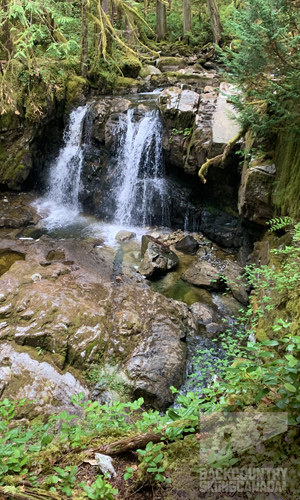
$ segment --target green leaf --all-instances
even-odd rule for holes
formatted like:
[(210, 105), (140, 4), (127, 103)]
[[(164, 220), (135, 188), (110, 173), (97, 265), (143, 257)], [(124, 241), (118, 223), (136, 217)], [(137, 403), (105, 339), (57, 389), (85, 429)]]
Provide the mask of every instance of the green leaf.
[(297, 390), (293, 385), (289, 383), (285, 383), (284, 385), (285, 389), (291, 392), (296, 392)]
[(265, 389), (260, 390), (257, 395), (255, 399), (255, 402), (258, 403), (264, 396), (270, 392), (270, 389), (268, 388), (263, 388)]

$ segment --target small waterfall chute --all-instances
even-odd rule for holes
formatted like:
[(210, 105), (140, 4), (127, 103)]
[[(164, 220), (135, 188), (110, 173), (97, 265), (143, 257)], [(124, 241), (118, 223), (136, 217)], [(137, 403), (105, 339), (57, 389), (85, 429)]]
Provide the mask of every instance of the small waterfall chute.
[(50, 170), (49, 181), (49, 189), (48, 198), (60, 204), (73, 210), (79, 210), (78, 196), (79, 192), (80, 180), (83, 158), (83, 146), (82, 142), (83, 124), (87, 111), (87, 106), (82, 106), (71, 112), (68, 126), (64, 133), (64, 145), (61, 149), (58, 157)]
[(170, 225), (168, 209), (168, 193), (167, 184), (164, 177), (164, 167), (162, 151), (162, 124), (158, 110), (148, 110), (141, 119), (137, 119), (134, 107), (128, 111), (125, 123), (120, 119), (119, 131), (120, 137), (116, 161), (117, 184), (113, 190), (113, 195), (116, 199), (116, 211), (113, 219), (117, 224), (143, 226), (157, 224), (166, 226)]
[(60, 150), (58, 157), (50, 167), (48, 180), (49, 184), (47, 196), (43, 200), (39, 200), (37, 205), (40, 213), (46, 216), (42, 224), (49, 229), (70, 225), (79, 213), (81, 208), (78, 199), (80, 184), (80, 179), (84, 154), (84, 145), (87, 140), (87, 134), (84, 125), (88, 110), (88, 105), (81, 106), (72, 111), (69, 118), (68, 125), (65, 130), (63, 138), (64, 143)]

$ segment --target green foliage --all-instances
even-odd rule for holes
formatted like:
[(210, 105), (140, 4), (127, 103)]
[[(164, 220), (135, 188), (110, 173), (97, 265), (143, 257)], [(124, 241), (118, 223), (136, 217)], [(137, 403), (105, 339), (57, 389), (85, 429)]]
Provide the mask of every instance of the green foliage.
[(153, 444), (153, 442), (149, 442), (146, 446), (145, 450), (139, 449), (137, 451), (142, 460), (146, 465), (146, 471), (149, 473), (154, 474), (154, 478), (156, 481), (169, 483), (171, 481), (164, 476), (165, 469), (161, 463), (163, 460), (163, 453), (161, 453), (162, 447), (163, 449), (163, 444)]
[(68, 497), (72, 496), (73, 489), (75, 485), (76, 481), (76, 474), (78, 469), (76, 465), (72, 467), (66, 467), (63, 469), (59, 467), (54, 467), (56, 474), (48, 477), (46, 482), (51, 485), (56, 485), (50, 487), (50, 491), (56, 492), (58, 489)]
[(297, 3), (286, 0), (246, 0), (242, 9), (235, 9), (228, 28), (238, 43), (225, 49), (221, 57), (228, 69), (228, 78), (242, 91), (231, 99), (240, 113), (240, 119), (243, 127), (250, 125), (255, 133), (268, 137), (273, 133), (288, 128), (299, 131), (299, 115), (295, 103), (299, 101), (300, 89), (299, 85), (300, 57), (298, 47), (300, 36), (299, 29), (300, 13)]
[(96, 480), (90, 487), (83, 482), (78, 485), (86, 492), (88, 498), (94, 500), (106, 499), (107, 500), (113, 500), (113, 497), (118, 494), (118, 490), (113, 488), (102, 476), (98, 476)]
[(173, 139), (174, 136), (179, 135), (183, 135), (184, 138), (190, 138), (193, 132), (193, 127), (189, 127), (191, 128), (179, 129), (173, 128), (171, 131), (170, 137), (169, 139), (169, 143), (172, 143)]

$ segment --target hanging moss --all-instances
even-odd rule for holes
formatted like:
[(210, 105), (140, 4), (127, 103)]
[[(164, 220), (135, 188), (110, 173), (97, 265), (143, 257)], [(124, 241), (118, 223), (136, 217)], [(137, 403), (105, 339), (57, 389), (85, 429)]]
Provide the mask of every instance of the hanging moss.
[(273, 202), (279, 215), (288, 215), (295, 218), (300, 218), (300, 138), (298, 134), (292, 134), (288, 136), (286, 134), (282, 134), (278, 137), (275, 153), (275, 161), (277, 172), (277, 185), (274, 191), (273, 198)]

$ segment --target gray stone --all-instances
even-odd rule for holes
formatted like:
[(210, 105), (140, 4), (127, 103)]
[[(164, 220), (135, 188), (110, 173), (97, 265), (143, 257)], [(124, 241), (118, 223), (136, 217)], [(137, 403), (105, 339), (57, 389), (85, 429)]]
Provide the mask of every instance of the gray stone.
[(221, 275), (220, 270), (211, 264), (207, 262), (195, 262), (183, 273), (182, 278), (185, 281), (193, 285), (205, 288), (209, 290), (222, 290), (225, 288), (224, 284), (221, 279)]
[(248, 305), (249, 301), (249, 297), (250, 287), (245, 277), (243, 277), (243, 269), (236, 263), (229, 260), (226, 263), (223, 273), (226, 278), (227, 282), (227, 286), (228, 286), (234, 298), (244, 305)]
[(185, 65), (184, 61), (179, 57), (161, 57), (157, 62), (157, 68), (162, 72), (173, 72), (178, 70), (179, 69), (184, 67)]
[(164, 90), (158, 97), (158, 105), (164, 118), (171, 118), (176, 121), (173, 122), (177, 127), (181, 126), (182, 128), (189, 127), (193, 124), (200, 100), (200, 95), (197, 93), (190, 90), (183, 90), (177, 87), (171, 87)]
[(136, 233), (124, 230), (122, 230), (118, 232), (115, 237), (116, 240), (121, 243), (121, 242), (125, 242), (136, 237)]
[(189, 235), (187, 235), (182, 239), (175, 244), (175, 249), (185, 254), (194, 254), (198, 251), (199, 244), (195, 238)]
[(176, 254), (170, 250), (167, 246), (157, 240), (148, 236), (142, 236), (142, 243), (141, 252), (143, 259), (138, 270), (140, 274), (144, 275), (145, 277), (149, 277), (156, 276), (160, 274), (164, 274), (177, 266), (179, 260)]
[(273, 217), (274, 211), (274, 207), (272, 201), (272, 197), (274, 186), (276, 170), (274, 164), (262, 165), (252, 164), (252, 166), (245, 163), (242, 174), (242, 179), (239, 192), (239, 212), (243, 217), (259, 224), (266, 225), (269, 220)]

